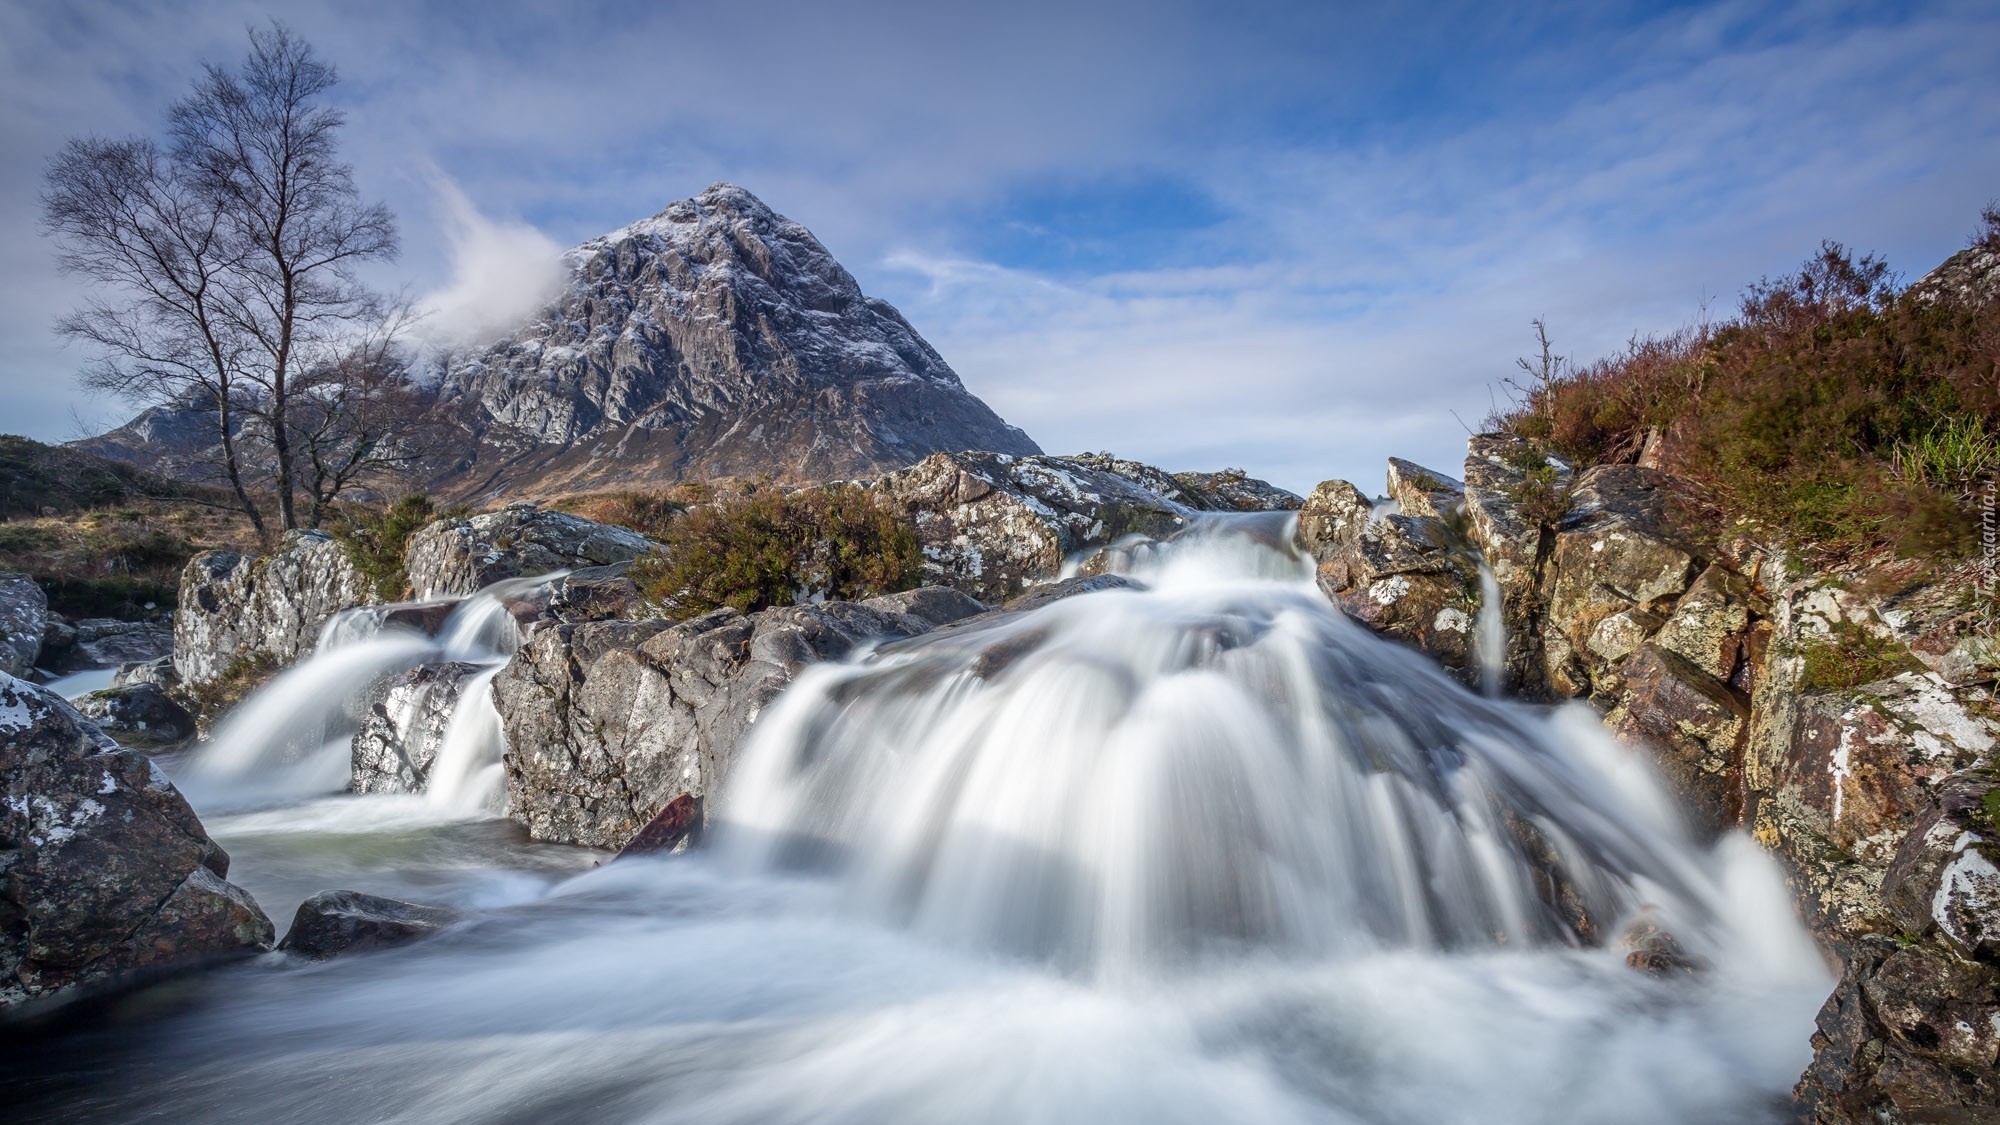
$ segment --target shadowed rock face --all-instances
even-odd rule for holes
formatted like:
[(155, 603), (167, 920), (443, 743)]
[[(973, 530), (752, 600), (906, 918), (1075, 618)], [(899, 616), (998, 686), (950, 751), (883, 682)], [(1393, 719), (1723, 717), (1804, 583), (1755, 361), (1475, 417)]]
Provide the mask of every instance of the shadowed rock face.
[(1020, 454), (1039, 453), (1035, 444), (966, 391), (945, 361), (888, 303), (869, 297), (811, 233), (740, 188), (720, 183), (651, 217), (580, 246), (566, 256), (571, 282), (534, 322), (482, 351), (451, 357), (435, 373), (440, 411), (472, 441), (434, 464), (434, 485), (457, 494), (522, 496), (606, 486), (768, 473), (793, 481), (868, 476), (915, 462), (935, 450), (979, 449)]
[(272, 924), (244, 891), (225, 881), (229, 857), (212, 841), (179, 793), (142, 754), (120, 748), (64, 701), (47, 690), (0, 673), (0, 869), (8, 874), (0, 883), (0, 1008), (133, 972), (269, 948)]

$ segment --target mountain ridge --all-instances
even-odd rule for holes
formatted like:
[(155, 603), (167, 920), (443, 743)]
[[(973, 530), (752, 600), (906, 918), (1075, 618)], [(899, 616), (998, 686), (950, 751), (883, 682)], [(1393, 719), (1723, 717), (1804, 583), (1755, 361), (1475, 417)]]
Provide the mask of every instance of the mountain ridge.
[[(810, 232), (735, 184), (719, 183), (563, 254), (569, 278), (557, 296), (517, 329), (483, 345), (431, 355), (411, 369), (429, 400), (421, 422), (428, 446), (416, 482), (441, 496), (492, 499), (747, 476), (803, 481), (872, 476), (912, 464), (933, 452), (972, 449), (1034, 455), (1040, 447), (970, 393), (938, 352), (887, 302), (869, 295)], [(78, 444), (93, 452), (147, 466), (192, 455), (184, 449), (192, 406), (151, 408), (116, 430)]]

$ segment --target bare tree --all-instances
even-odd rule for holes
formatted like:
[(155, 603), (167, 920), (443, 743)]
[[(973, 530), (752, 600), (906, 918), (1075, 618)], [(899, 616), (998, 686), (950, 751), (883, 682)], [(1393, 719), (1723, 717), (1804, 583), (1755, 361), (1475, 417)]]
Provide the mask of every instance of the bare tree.
[(338, 75), (301, 39), (275, 24), (250, 31), (251, 49), (238, 72), (210, 64), (189, 95), (173, 106), (169, 116), (174, 159), (220, 218), (220, 233), (230, 248), (220, 307), (233, 333), (248, 343), (239, 369), (259, 390), (275, 464), (275, 483), (281, 527), (298, 527), (294, 493), (299, 480), (291, 415), (307, 371), (335, 367), (359, 334), (373, 332), (384, 318), (383, 302), (352, 273), (357, 264), (394, 257), (397, 245), (394, 221), (384, 205), (361, 203), (349, 166), (337, 158), (337, 136), (345, 115), (322, 102)]
[(1554, 390), (1572, 373), (1568, 357), (1555, 354), (1543, 317), (1531, 320), (1538, 344), (1538, 356), (1531, 358), (1517, 358), (1515, 362), (1527, 379), (1509, 377), (1501, 381), (1509, 390), (1526, 398), (1529, 404), (1543, 414), (1546, 420), (1553, 422)]
[(409, 380), (405, 361), (395, 345), (409, 317), (408, 305), (401, 305), (374, 333), (356, 340), (336, 359), (300, 374), (295, 404), (287, 416), (309, 503), (308, 526), (322, 526), (334, 501), (360, 487), (379, 486), (405, 476), (426, 452), (422, 395)]
[(245, 341), (236, 329), (223, 294), (235, 262), (221, 211), (151, 141), (72, 139), (50, 165), (42, 198), (44, 228), (57, 240), (59, 262), (66, 271), (97, 283), (107, 296), (95, 296), (57, 323), (60, 334), (92, 346), (98, 356), (84, 369), (83, 380), (90, 388), (146, 401), (199, 401), (213, 413), (221, 466), (239, 504), (261, 536), (264, 519), (245, 487), (243, 458), (238, 448)]

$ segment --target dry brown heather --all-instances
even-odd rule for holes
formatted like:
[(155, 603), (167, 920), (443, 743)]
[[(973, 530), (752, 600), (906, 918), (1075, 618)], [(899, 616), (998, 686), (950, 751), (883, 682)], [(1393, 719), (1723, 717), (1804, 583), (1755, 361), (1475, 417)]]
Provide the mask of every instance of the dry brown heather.
[[(2000, 209), (1989, 209), (1971, 246), (1922, 283), (1902, 291), (1885, 263), (1828, 243), (1794, 274), (1751, 285), (1735, 314), (1723, 322), (1631, 342), (1623, 353), (1575, 368), (1548, 354), (1524, 365), (1516, 406), (1488, 420), (1494, 427), (1543, 442), (1555, 453), (1579, 465), (1631, 462), (1642, 458), (1703, 485), (1723, 508), (1756, 520), (1777, 537), (1824, 561), (1889, 548), (1903, 555), (1963, 556), (1975, 548), (1977, 494), (2000, 467)], [(1937, 284), (1966, 273), (1972, 284)]]

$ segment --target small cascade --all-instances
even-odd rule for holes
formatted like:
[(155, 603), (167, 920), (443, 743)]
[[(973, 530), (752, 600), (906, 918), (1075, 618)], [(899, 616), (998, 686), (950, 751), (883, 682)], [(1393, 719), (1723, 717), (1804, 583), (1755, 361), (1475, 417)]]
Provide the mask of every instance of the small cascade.
[(1486, 696), (1496, 698), (1502, 694), (1504, 686), (1507, 641), (1503, 613), (1503, 597), (1497, 579), (1487, 561), (1482, 554), (1477, 560), (1480, 585), (1480, 602), (1475, 628), (1475, 660), (1480, 673), (1481, 689)]
[(279, 674), (236, 708), (185, 764), (182, 782), (205, 807), (247, 807), (337, 792), (347, 787), (351, 766), (351, 739), (365, 718), (371, 686), (425, 664), (450, 661), (482, 666), (464, 680), (431, 775), (426, 803), (441, 813), (469, 816), (498, 809), (504, 795), (501, 766), (505, 735), (492, 701), (491, 681), (522, 641), (514, 605), (538, 595), (558, 574), (501, 581), (455, 603), (434, 638), (399, 621), (407, 610), (437, 607), (436, 601), (360, 608), (338, 614), (324, 626), (314, 655)]

